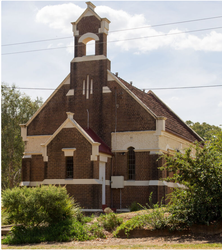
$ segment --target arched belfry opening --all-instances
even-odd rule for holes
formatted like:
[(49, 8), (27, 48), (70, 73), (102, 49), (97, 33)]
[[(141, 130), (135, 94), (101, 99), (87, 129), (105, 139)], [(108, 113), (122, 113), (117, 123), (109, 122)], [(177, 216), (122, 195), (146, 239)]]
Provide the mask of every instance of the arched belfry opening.
[[(95, 7), (91, 2), (87, 2), (87, 8), (79, 18), (77, 21), (72, 23), (73, 27), (73, 32), (75, 39), (75, 48), (74, 57), (82, 57), (92, 53), (96, 56), (101, 55), (107, 56), (107, 38), (109, 27), (109, 25), (110, 21), (106, 18), (100, 18), (96, 12), (94, 11)], [(94, 48), (93, 49), (91, 43), (95, 44)], [(95, 42), (90, 42), (93, 41)]]
[(85, 50), (85, 55), (95, 55), (96, 47), (96, 41), (99, 41), (99, 38), (96, 34), (88, 32), (89, 33), (86, 33), (79, 38), (78, 42), (79, 46), (83, 46), (83, 48), (84, 48), (82, 52), (84, 53)]

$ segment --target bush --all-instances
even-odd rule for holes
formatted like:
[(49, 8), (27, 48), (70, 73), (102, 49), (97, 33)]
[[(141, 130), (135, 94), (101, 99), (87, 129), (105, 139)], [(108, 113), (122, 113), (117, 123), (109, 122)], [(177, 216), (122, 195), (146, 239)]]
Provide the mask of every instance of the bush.
[(135, 201), (130, 205), (129, 209), (130, 207), (130, 212), (137, 211), (141, 210), (141, 206), (136, 202)]
[(123, 222), (123, 220), (124, 219), (117, 217), (115, 213), (108, 213), (110, 214), (102, 215), (98, 218), (99, 223), (100, 221), (102, 225), (107, 231), (111, 231), (113, 230)]
[(11, 189), (4, 190), (2, 193), (2, 206), (6, 211), (8, 215), (8, 220), (12, 221), (16, 224), (21, 224), (24, 226), (37, 226), (43, 223), (51, 225), (65, 220), (70, 219), (74, 216), (80, 216), (80, 211), (79, 207), (75, 203), (73, 199), (68, 196), (67, 191), (65, 187), (47, 186), (38, 186), (40, 187), (30, 188), (24, 187), (20, 188), (18, 187)]
[(159, 203), (155, 204), (152, 203), (152, 194), (151, 192), (149, 199), (149, 203), (146, 203), (146, 206), (140, 206), (144, 211), (143, 215), (138, 215), (120, 225), (116, 230), (114, 233), (114, 236), (118, 236), (118, 234), (122, 229), (127, 236), (128, 238), (130, 231), (131, 231), (135, 229), (146, 228), (148, 228), (152, 230), (158, 229), (162, 229), (167, 227), (170, 228), (169, 224), (169, 220), (170, 216), (166, 216), (166, 211), (165, 207), (162, 206), (162, 202), (160, 205)]
[(74, 218), (72, 219), (68, 219), (61, 221), (58, 223), (47, 226), (40, 226), (26, 227), (22, 225), (13, 227), (11, 233), (12, 234), (7, 235), (5, 239), (2, 240), (2, 243), (7, 244), (14, 244), (37, 243), (50, 241), (54, 241), (65, 242), (75, 240), (81, 241), (90, 240), (96, 237), (93, 233), (89, 234), (88, 227)]
[[(218, 221), (222, 221), (222, 151), (219, 150), (220, 145), (222, 149), (222, 139), (220, 144), (213, 145), (217, 142), (211, 143), (206, 143), (204, 146), (197, 144), (185, 150), (184, 154), (178, 152), (173, 156), (162, 155), (166, 161), (166, 166), (159, 168), (162, 170), (166, 169), (166, 170), (174, 173), (173, 177), (168, 177), (166, 181), (173, 181), (185, 185), (184, 189), (177, 188), (171, 193), (170, 198), (171, 202), (169, 206), (169, 212), (172, 214), (170, 223), (179, 228), (188, 227), (194, 224), (203, 224), (208, 225)], [(222, 137), (222, 130), (220, 136)], [(217, 140), (219, 138), (218, 134)]]

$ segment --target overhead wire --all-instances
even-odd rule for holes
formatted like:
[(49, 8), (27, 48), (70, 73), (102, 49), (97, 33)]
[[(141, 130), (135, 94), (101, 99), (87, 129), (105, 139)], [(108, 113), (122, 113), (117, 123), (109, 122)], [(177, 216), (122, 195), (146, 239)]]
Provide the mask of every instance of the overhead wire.
[[(132, 30), (142, 29), (147, 28), (158, 27), (170, 25), (186, 23), (193, 22), (208, 20), (220, 18), (222, 18), (222, 16), (213, 16), (215, 17), (210, 17), (204, 18), (194, 19), (182, 21), (166, 23), (160, 24), (150, 25), (139, 27), (125, 29), (109, 31), (109, 33), (120, 32)], [(39, 40), (23, 42), (13, 43), (9, 44), (5, 44), (1, 45), (2, 47), (5, 46), (11, 46), (24, 44), (35, 43), (48, 41), (59, 40), (63, 39), (74, 38), (70, 36), (69, 37), (65, 37), (55, 38)], [(98, 32), (97, 34), (99, 34)]]
[[(201, 88), (218, 87), (222, 87), (222, 84), (218, 84), (220, 85), (208, 85), (194, 86), (190, 86), (174, 87), (168, 87), (152, 88), (153, 87), (149, 88), (144, 88), (138, 90), (144, 91), (142, 90), (162, 90), (179, 89), (184, 89)], [(57, 88), (40, 88), (32, 87), (34, 88), (28, 87), (14, 87), (15, 89), (28, 90), (47, 90), (54, 91), (59, 89)], [(10, 86), (10, 88), (14, 88), (12, 87)]]
[[(131, 38), (119, 40), (107, 41), (106, 43), (108, 43), (119, 42), (132, 40), (143, 39), (157, 37), (165, 36), (177, 35), (181, 34), (192, 33), (197, 32), (210, 30), (221, 29), (222, 27), (222, 26), (220, 27), (214, 27), (201, 29), (186, 31), (177, 32), (173, 33), (164, 34), (156, 35), (141, 37)], [(51, 50), (67, 48), (72, 47), (74, 46), (63, 46), (65, 47), (48, 48), (44, 49), (40, 49), (25, 51), (21, 51), (5, 53), (4, 53), (0, 55), (5, 55), (16, 54), (25, 53), (41, 51)], [(99, 42), (99, 44), (105, 43), (105, 42)], [(82, 46), (80, 45), (74, 45), (77, 46)]]

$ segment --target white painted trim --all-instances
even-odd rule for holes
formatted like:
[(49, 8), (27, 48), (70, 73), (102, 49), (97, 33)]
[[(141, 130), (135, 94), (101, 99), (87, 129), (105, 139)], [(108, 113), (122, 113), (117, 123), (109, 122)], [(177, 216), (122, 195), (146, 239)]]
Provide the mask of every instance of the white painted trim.
[(101, 209), (81, 209), (82, 212), (103, 212), (103, 210)]
[(163, 136), (171, 139), (180, 143), (191, 145), (193, 145), (191, 142), (185, 139), (175, 135), (169, 132), (165, 131), (164, 131), (161, 136)]
[(116, 212), (130, 212), (130, 209), (116, 209)]
[(34, 182), (30, 181), (29, 186), (34, 186), (32, 187), (42, 185), (42, 182), (38, 181), (40, 182)]
[(169, 182), (157, 180), (141, 181), (136, 181), (131, 180), (127, 181), (124, 181), (124, 186), (162, 186), (175, 187), (186, 188), (185, 186), (178, 183)]
[(156, 153), (160, 151), (160, 149), (158, 148), (149, 148), (145, 149), (137, 149), (139, 150), (135, 149), (134, 148), (134, 152), (150, 152), (150, 151), (154, 152), (155, 150)]
[(31, 135), (26, 137), (29, 139), (30, 137), (30, 139), (32, 138), (36, 138), (39, 137), (37, 138), (46, 137), (50, 137), (52, 135)]
[(99, 155), (99, 147), (100, 143), (94, 141), (82, 128), (75, 120), (71, 118), (70, 114), (72, 114), (74, 113), (66, 112), (68, 117), (67, 118), (62, 124), (54, 133), (45, 143), (41, 144), (41, 146), (43, 146), (45, 148), (43, 153), (44, 161), (48, 161), (47, 152), (47, 147), (48, 145), (62, 129), (65, 128), (68, 123), (72, 124), (89, 142), (92, 146), (92, 150), (91, 161), (93, 160), (97, 160), (97, 156)]
[(21, 128), (21, 136), (23, 140), (24, 141), (28, 141), (27, 136), (27, 129), (26, 124), (21, 124), (19, 125)]
[(153, 111), (148, 108), (147, 105), (144, 104), (132, 91), (128, 88), (114, 75), (108, 70), (107, 71), (108, 74), (107, 79), (109, 81), (116, 81), (125, 91), (126, 89), (126, 92), (130, 94), (133, 98), (134, 99), (154, 118), (157, 119), (157, 115), (153, 113)]
[[(59, 185), (69, 185), (67, 184), (76, 185), (92, 185), (90, 184), (97, 185), (102, 185), (102, 180), (96, 179), (45, 179), (41, 182), (32, 182), (34, 181), (26, 182), (21, 182), (20, 185), (25, 184), (23, 185), (30, 186), (47, 185), (51, 184), (52, 185), (58, 184)], [(178, 183), (169, 182), (156, 180), (142, 181), (136, 181), (130, 180), (128, 181), (124, 181), (124, 186), (167, 186), (173, 188), (173, 187), (180, 188), (185, 188), (187, 187), (183, 185)], [(110, 185), (110, 181), (106, 179), (105, 184), (106, 185)]]
[(87, 79), (86, 90), (86, 99), (89, 99), (89, 75), (87, 75)]
[(93, 79), (91, 79), (90, 90), (90, 94), (93, 94)]
[(85, 80), (83, 80), (83, 95), (85, 95)]
[(29, 186), (30, 182), (28, 181), (24, 181), (20, 182), (19, 186)]
[(101, 28), (99, 28), (98, 32), (100, 33), (104, 33), (108, 35), (109, 27), (109, 25), (110, 21), (106, 18), (102, 18), (101, 24)]
[(101, 19), (97, 13), (89, 7), (87, 6), (86, 10), (82, 13), (82, 15), (78, 18), (76, 22), (72, 22), (71, 24), (73, 25), (77, 25), (78, 23), (83, 17), (88, 16), (95, 16), (100, 22), (101, 20)]
[(62, 151), (64, 152), (64, 156), (66, 157), (75, 155), (74, 154), (74, 150), (75, 152), (76, 148), (62, 148)]
[(102, 181), (98, 179), (46, 179), (41, 183), (44, 184), (56, 184), (65, 185), (69, 184), (82, 185), (87, 185), (94, 184), (92, 185), (102, 184)]
[(74, 89), (70, 89), (67, 93), (66, 96), (74, 96)]
[(112, 92), (108, 86), (103, 86), (102, 91), (102, 93), (112, 93)]
[(90, 41), (92, 40), (99, 41), (99, 38), (96, 34), (88, 32), (88, 33), (83, 34), (80, 38), (79, 37), (78, 43), (82, 43), (81, 42), (85, 44), (86, 44)]
[(108, 159), (108, 157), (104, 155), (99, 154), (99, 161), (102, 162), (107, 163)]
[(105, 205), (106, 203), (106, 178), (105, 180), (106, 176), (105, 174), (106, 172), (106, 163), (104, 162), (99, 162), (99, 179), (102, 183), (102, 205)]
[(135, 133), (136, 134), (155, 134), (156, 130), (147, 130), (143, 131), (130, 131), (118, 132), (114, 132), (110, 133), (115, 135), (116, 134), (130, 134), (130, 135)]
[(68, 84), (70, 84), (70, 74), (67, 75), (67, 76), (62, 82), (56, 89), (43, 104), (35, 113), (31, 118), (26, 124), (27, 127), (34, 119), (43, 109), (53, 97), (63, 85)]
[(42, 155), (42, 152), (40, 151), (32, 151), (30, 152), (25, 152), (22, 154), (27, 155)]
[(99, 151), (99, 155), (109, 158), (112, 158), (112, 155), (104, 153), (100, 153)]
[(32, 155), (25, 155), (21, 158), (25, 159), (32, 158)]
[(90, 56), (76, 57), (70, 62), (79, 62), (90, 61), (103, 60), (107, 60), (107, 57), (103, 55), (88, 55)]

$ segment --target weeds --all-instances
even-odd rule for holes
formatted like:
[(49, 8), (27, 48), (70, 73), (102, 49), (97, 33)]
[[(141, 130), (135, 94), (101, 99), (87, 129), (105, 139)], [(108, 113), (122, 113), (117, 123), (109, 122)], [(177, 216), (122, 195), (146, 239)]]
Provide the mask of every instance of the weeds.
[(102, 225), (107, 231), (112, 231), (118, 226), (121, 224), (122, 224), (123, 220), (122, 218), (117, 217), (115, 213), (108, 213), (110, 214), (101, 215), (98, 219), (99, 223), (100, 221)]

